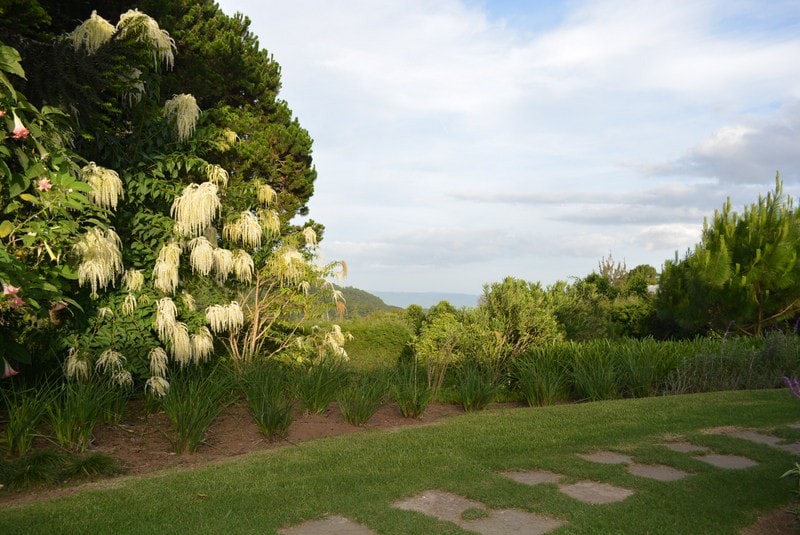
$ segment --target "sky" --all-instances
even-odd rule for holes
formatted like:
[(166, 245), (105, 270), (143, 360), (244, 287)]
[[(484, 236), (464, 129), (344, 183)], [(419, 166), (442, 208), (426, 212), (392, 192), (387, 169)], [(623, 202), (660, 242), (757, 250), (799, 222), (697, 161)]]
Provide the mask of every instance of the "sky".
[(737, 211), (774, 188), (776, 171), (780, 171), (786, 194), (800, 195), (800, 0), (285, 0), (219, 0), (226, 14), (243, 13), (251, 19), (253, 32), (281, 66), (282, 97), (314, 140), (313, 155), (318, 176), (309, 216), (327, 227), (320, 250), (327, 260), (346, 259), (350, 272), (345, 284), (369, 291), (450, 292), (480, 294), (484, 285), (511, 276), (546, 284), (588, 275), (609, 255), (631, 268), (646, 263), (660, 270), (665, 260), (684, 255), (699, 240), (703, 222), (730, 197)]

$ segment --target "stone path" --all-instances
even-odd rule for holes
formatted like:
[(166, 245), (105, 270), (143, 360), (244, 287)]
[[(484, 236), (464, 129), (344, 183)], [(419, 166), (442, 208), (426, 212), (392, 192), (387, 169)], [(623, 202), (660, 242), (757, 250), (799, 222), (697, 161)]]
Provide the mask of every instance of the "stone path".
[[(394, 508), (415, 513), (420, 513), (438, 520), (455, 524), (465, 530), (483, 535), (544, 534), (567, 524), (565, 520), (514, 509), (491, 510), (483, 503), (442, 490), (432, 489), (389, 504)], [(568, 476), (544, 470), (533, 469), (522, 471), (502, 471), (499, 475), (517, 483), (527, 485), (552, 485), (560, 492), (576, 500), (599, 507), (622, 501), (634, 495), (636, 491), (601, 482), (588, 480), (571, 483), (561, 483)], [(680, 480), (693, 474), (668, 465), (636, 463), (633, 456), (612, 451), (601, 450), (576, 456), (588, 462), (612, 465), (625, 465), (626, 470), (632, 475), (667, 483)], [(374, 531), (345, 517), (332, 515), (279, 530), (279, 535), (377, 535)], [(677, 441), (659, 444), (664, 448), (690, 456), (694, 459), (724, 470), (746, 469), (758, 465), (756, 461), (743, 456), (717, 454), (708, 447)], [(792, 453), (800, 453), (800, 442), (788, 444), (783, 439), (754, 430), (724, 429), (717, 433)]]

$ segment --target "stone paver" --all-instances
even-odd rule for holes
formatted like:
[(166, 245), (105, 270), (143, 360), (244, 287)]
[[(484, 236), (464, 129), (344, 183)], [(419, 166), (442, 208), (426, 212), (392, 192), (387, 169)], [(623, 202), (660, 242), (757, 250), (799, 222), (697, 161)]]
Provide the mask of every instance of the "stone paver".
[(458, 524), (462, 522), (461, 516), (464, 511), (474, 508), (483, 509), (487, 509), (483, 504), (448, 492), (437, 490), (428, 490), (420, 494), (391, 504), (394, 507), (404, 510), (419, 512), (443, 520), (453, 522)]
[(651, 479), (664, 482), (676, 481), (684, 478), (690, 475), (689, 473), (670, 466), (662, 465), (649, 465), (632, 463), (626, 468), (630, 474)]
[(757, 462), (745, 457), (733, 455), (709, 454), (710, 455), (694, 456), (693, 458), (719, 468), (728, 469), (743, 469), (759, 465)]
[(674, 443), (667, 443), (661, 444), (666, 448), (676, 452), (685, 453), (702, 453), (712, 451), (708, 447), (696, 445), (686, 442), (676, 442)]
[(532, 470), (528, 471), (517, 471), (501, 472), (500, 475), (526, 485), (536, 485), (548, 483), (557, 483), (563, 476), (563, 475), (546, 471), (538, 470)]
[(800, 452), (800, 443), (783, 444), (783, 438), (761, 433), (754, 430), (739, 430), (727, 433), (727, 435), (731, 436), (752, 442), (769, 446), (781, 450), (796, 454)]
[(320, 520), (308, 521), (295, 526), (278, 530), (279, 535), (318, 535), (322, 534), (329, 535), (376, 535), (375, 532), (347, 518), (339, 516), (330, 516)]
[(485, 535), (510, 535), (514, 534), (525, 535), (540, 535), (556, 529), (566, 524), (566, 521), (538, 515), (523, 511), (511, 509), (511, 510), (493, 510), (489, 517), (460, 523), (461, 528)]
[(564, 493), (573, 498), (586, 503), (595, 504), (606, 504), (621, 501), (633, 495), (634, 491), (602, 483), (591, 481), (582, 481), (574, 484), (559, 486), (559, 490)]
[(609, 451), (599, 451), (589, 454), (578, 454), (578, 456), (588, 461), (604, 464), (628, 464), (633, 462), (633, 460), (630, 456)]

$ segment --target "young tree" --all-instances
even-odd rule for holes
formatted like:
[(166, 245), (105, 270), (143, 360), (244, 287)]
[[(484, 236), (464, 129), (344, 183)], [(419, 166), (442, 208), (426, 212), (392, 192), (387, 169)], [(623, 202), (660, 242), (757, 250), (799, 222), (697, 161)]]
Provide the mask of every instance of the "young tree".
[(744, 209), (741, 214), (731, 210), (730, 200), (705, 223), (701, 242), (681, 261), (667, 262), (660, 281), (658, 309), (662, 319), (676, 326), (684, 334), (691, 335), (711, 331), (726, 332), (731, 329), (750, 335), (760, 335), (766, 326), (796, 317), (800, 310), (800, 217), (791, 197), (785, 196), (779, 175), (774, 190)]

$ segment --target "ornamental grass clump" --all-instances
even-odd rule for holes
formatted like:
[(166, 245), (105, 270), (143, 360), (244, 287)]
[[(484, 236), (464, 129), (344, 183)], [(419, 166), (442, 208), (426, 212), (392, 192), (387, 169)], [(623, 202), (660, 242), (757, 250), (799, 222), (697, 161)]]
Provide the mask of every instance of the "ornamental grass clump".
[(244, 370), (240, 377), (241, 387), (247, 397), (248, 411), (256, 422), (260, 433), (270, 441), (284, 439), (288, 436), (289, 429), (293, 420), (292, 410), (295, 404), (295, 400), (292, 393), (291, 374), (281, 363), (273, 360), (266, 360), (253, 363)]
[(474, 359), (468, 359), (461, 362), (456, 372), (456, 398), (466, 412), (482, 410), (488, 406), (500, 392), (502, 387), (497, 377), (490, 367)]
[(419, 367), (417, 360), (407, 363), (397, 363), (391, 383), (391, 392), (400, 409), (403, 418), (419, 418), (424, 414), (433, 396), (433, 392), (428, 386), (427, 381)]
[(22, 388), (12, 382), (10, 388), (0, 388), (0, 396), (6, 410), (1, 426), (5, 450), (9, 455), (22, 457), (30, 451), (33, 441), (38, 435), (38, 426), (42, 421), (47, 411), (48, 398), (51, 394), (51, 387), (47, 384), (32, 388)]
[(118, 393), (117, 389), (112, 388), (105, 384), (100, 384), (93, 382), (85, 382), (67, 381), (54, 388), (53, 395), (49, 397), (47, 408), (48, 420), (53, 438), (63, 448), (67, 450), (82, 452), (86, 450), (90, 443), (93, 431), (97, 424), (105, 421)]
[(337, 397), (339, 409), (345, 421), (356, 426), (364, 425), (375, 413), (386, 394), (387, 387), (385, 378), (377, 373), (352, 379), (345, 387), (341, 389)]
[(230, 397), (230, 378), (221, 368), (217, 367), (210, 371), (195, 367), (174, 371), (165, 394), (160, 397), (160, 404), (171, 424), (171, 433), (168, 437), (176, 453), (193, 452), (204, 442), (207, 431), (215, 419), (225, 407)]
[(618, 397), (617, 383), (618, 379), (618, 373), (615, 359), (611, 351), (611, 344), (607, 339), (583, 344), (571, 344), (573, 353), (572, 358), (572, 382), (576, 399), (581, 400), (593, 401), (614, 399)]
[(515, 386), (529, 406), (540, 406), (553, 405), (565, 395), (567, 374), (564, 357), (565, 353), (569, 356), (563, 349), (564, 345), (556, 344), (543, 347), (532, 347), (519, 359), (512, 363), (512, 376)]
[(340, 359), (333, 356), (326, 356), (300, 367), (296, 372), (295, 383), (296, 392), (306, 413), (313, 414), (322, 414), (336, 398), (340, 389), (346, 382), (348, 373)]

